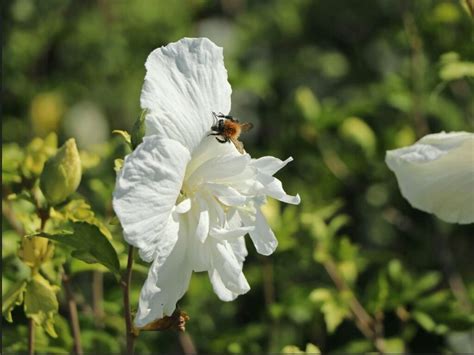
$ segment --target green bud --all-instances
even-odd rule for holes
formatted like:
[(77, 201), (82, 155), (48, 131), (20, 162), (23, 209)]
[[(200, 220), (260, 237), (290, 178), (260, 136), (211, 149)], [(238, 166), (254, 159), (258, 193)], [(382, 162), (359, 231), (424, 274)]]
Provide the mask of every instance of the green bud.
[(40, 177), (40, 187), (47, 200), (51, 205), (55, 205), (65, 200), (70, 195), (75, 192), (80, 183), (82, 172), (80, 157), (74, 138), (70, 138), (57, 152), (57, 153), (46, 161), (44, 168)]
[(146, 129), (145, 120), (147, 110), (143, 110), (139, 117), (135, 122), (133, 126), (131, 134), (131, 138), (132, 148), (135, 149), (142, 141), (145, 134), (145, 127)]

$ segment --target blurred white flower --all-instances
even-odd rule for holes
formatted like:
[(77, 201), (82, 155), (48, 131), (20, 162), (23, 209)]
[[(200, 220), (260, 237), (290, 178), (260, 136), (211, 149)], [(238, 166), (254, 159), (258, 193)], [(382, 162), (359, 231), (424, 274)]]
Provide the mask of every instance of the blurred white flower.
[(289, 196), (285, 192), (280, 181), (272, 176), (292, 159), (284, 161), (269, 156), (254, 160), (247, 154), (240, 154), (232, 143), (218, 143), (214, 136), (208, 136), (213, 122), (212, 111), (229, 113), (231, 91), (223, 61), (222, 49), (206, 38), (185, 39), (157, 49), (151, 53), (146, 62), (147, 71), (141, 97), (141, 107), (148, 110), (146, 121), (146, 134), (142, 144), (132, 153), (125, 158), (124, 165), (117, 178), (113, 201), (114, 209), (122, 224), (126, 241), (138, 248), (142, 260), (152, 263), (147, 279), (142, 289), (135, 324), (139, 327), (173, 313), (177, 302), (187, 290), (192, 271), (207, 271), (215, 292), (223, 301), (229, 301), (248, 291), (250, 287), (242, 271), (243, 262), (247, 254), (244, 237), (248, 232), (259, 254), (269, 255), (276, 249), (277, 241), (260, 210), (268, 195), (284, 202), (296, 204), (300, 202), (299, 196)]
[(466, 132), (454, 132), (448, 133), (442, 132), (440, 133), (427, 135), (411, 146), (394, 150), (388, 151), (386, 155), (386, 163), (395, 174), (402, 194), (410, 203), (415, 208), (428, 212), (433, 213), (441, 219), (447, 222), (464, 224), (474, 222), (474, 134)]

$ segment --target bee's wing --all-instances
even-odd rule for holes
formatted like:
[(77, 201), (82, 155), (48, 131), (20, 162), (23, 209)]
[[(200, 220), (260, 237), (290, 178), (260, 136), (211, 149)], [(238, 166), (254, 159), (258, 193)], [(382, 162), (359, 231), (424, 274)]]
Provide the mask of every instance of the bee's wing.
[(245, 153), (244, 148), (243, 143), (238, 140), (234, 138), (230, 138), (232, 142), (240, 153), (243, 154)]
[(242, 132), (246, 132), (253, 128), (253, 124), (249, 122), (245, 122), (240, 125), (241, 129)]

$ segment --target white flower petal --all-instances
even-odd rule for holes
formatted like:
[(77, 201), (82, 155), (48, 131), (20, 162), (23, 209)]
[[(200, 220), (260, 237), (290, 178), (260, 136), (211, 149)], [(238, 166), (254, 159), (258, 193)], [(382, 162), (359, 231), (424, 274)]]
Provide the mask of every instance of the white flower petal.
[[(125, 158), (124, 165), (117, 178), (113, 199), (113, 207), (122, 225), (124, 232), (124, 237), (128, 243), (144, 250), (142, 255), (153, 255), (153, 250), (158, 244), (165, 243), (163, 230), (173, 209), (183, 181), (186, 165), (190, 158), (189, 151), (177, 141), (150, 136), (145, 138), (142, 144), (132, 153)], [(146, 261), (151, 261), (148, 257)]]
[(175, 309), (177, 301), (183, 296), (188, 287), (192, 271), (190, 263), (187, 257), (187, 238), (186, 223), (174, 222), (179, 225), (179, 234), (178, 239), (170, 255), (164, 260), (157, 258), (153, 263), (149, 271), (147, 279), (141, 291), (138, 310), (134, 322), (137, 327), (142, 327), (151, 322), (164, 316), (171, 316)]
[(176, 204), (175, 211), (176, 213), (181, 214), (188, 212), (191, 208), (191, 199), (189, 198), (182, 200), (177, 206)]
[(197, 168), (186, 180), (188, 185), (199, 185), (206, 182), (217, 182), (229, 177), (236, 178), (234, 177), (246, 169), (251, 157), (248, 154), (240, 155), (221, 155), (206, 161)]
[(245, 226), (251, 225), (255, 225), (255, 229), (249, 233), (252, 241), (253, 242), (258, 253), (264, 255), (269, 255), (273, 253), (277, 247), (278, 241), (275, 236), (273, 232), (269, 226), (264, 216), (260, 210), (260, 208), (256, 208), (255, 217), (248, 215), (250, 214), (240, 213)]
[(242, 267), (244, 261), (248, 253), (245, 242), (245, 238), (241, 237), (236, 239), (228, 240), (228, 242), (232, 249), (237, 260), (241, 266)]
[(301, 200), (299, 195), (293, 196), (287, 194), (284, 190), (281, 181), (275, 178), (272, 178), (272, 182), (266, 185), (265, 184), (264, 190), (265, 194), (283, 202), (296, 205), (300, 203)]
[(209, 276), (215, 292), (222, 301), (230, 301), (234, 299), (239, 295), (243, 294), (249, 291), (250, 287), (242, 271), (242, 265), (236, 257), (230, 244), (224, 241), (216, 243), (212, 250), (212, 267), (209, 271)]
[(452, 223), (474, 223), (474, 134), (465, 132), (442, 133), (432, 134), (424, 137), (412, 146), (404, 148), (388, 151), (386, 157), (386, 163), (395, 174), (402, 194), (410, 203), (414, 207), (427, 212), (433, 213), (443, 220)]
[(160, 233), (158, 238), (150, 242), (150, 244), (145, 248), (138, 249), (139, 255), (141, 259), (147, 262), (151, 262), (154, 261), (159, 264), (162, 264), (164, 261), (170, 254), (174, 247), (176, 243), (178, 238), (178, 233), (179, 225), (177, 222), (178, 218), (175, 214), (171, 214), (166, 225)]
[(213, 123), (212, 111), (227, 114), (230, 110), (231, 88), (227, 80), (227, 72), (224, 66), (222, 48), (217, 46), (207, 38), (185, 38), (179, 41), (157, 49), (150, 54), (145, 64), (147, 71), (141, 95), (141, 107), (149, 110), (146, 119), (146, 135), (157, 134), (161, 137), (172, 138), (182, 143), (192, 152), (199, 144), (203, 138), (209, 131)]
[(235, 189), (230, 186), (221, 184), (211, 183), (206, 183), (205, 185), (219, 200), (219, 201), (228, 206), (238, 206), (243, 204), (246, 202), (247, 198), (241, 194)]
[(237, 239), (254, 230), (256, 228), (252, 226), (248, 226), (246, 227), (241, 227), (230, 229), (223, 228), (219, 227), (215, 227), (210, 230), (210, 235), (215, 238), (219, 240), (230, 240)]
[(251, 165), (256, 167), (260, 171), (268, 175), (273, 175), (280, 170), (290, 162), (294, 160), (291, 156), (284, 161), (277, 158), (270, 156), (265, 156), (258, 159), (253, 159)]
[(237, 150), (233, 144), (229, 142), (223, 143), (218, 142), (215, 136), (206, 136), (198, 146), (192, 153), (192, 158), (187, 167), (185, 178), (186, 181), (196, 169), (204, 163), (204, 162), (221, 155), (233, 155), (237, 156), (241, 155)]
[(198, 206), (197, 217), (197, 224), (196, 228), (195, 237), (198, 240), (202, 243), (205, 241), (209, 233), (209, 226), (210, 222), (209, 217), (209, 212), (207, 204), (205, 200), (206, 199), (196, 198)]

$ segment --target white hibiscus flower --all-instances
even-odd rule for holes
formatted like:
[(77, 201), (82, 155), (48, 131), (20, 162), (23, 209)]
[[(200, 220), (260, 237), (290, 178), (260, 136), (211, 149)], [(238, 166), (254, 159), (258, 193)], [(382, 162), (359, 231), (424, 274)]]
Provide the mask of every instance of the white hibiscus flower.
[(428, 212), (433, 213), (446, 222), (457, 223), (474, 223), (474, 134), (466, 132), (454, 132), (448, 133), (442, 132), (440, 133), (427, 135), (411, 146), (394, 150), (388, 151), (386, 157), (386, 162), (389, 167), (396, 175), (402, 195), (408, 200), (413, 207)]
[(113, 200), (113, 207), (122, 224), (125, 240), (139, 249), (139, 255), (144, 261), (152, 262), (147, 279), (142, 289), (135, 324), (140, 327), (164, 316), (170, 316), (187, 289), (192, 272), (207, 271), (215, 292), (221, 300), (229, 301), (248, 291), (250, 287), (242, 271), (243, 263), (247, 253), (243, 235), (249, 233), (258, 253), (268, 256), (276, 249), (277, 241), (260, 210), (268, 196), (297, 205), (300, 201), (299, 196), (289, 196), (285, 192), (280, 181), (272, 176), (293, 159), (283, 161), (269, 156), (258, 159), (239, 153), (233, 144), (219, 142), (209, 134), (214, 121), (212, 112), (229, 113), (231, 91), (223, 61), (222, 49), (206, 38), (184, 39), (157, 49), (151, 53), (146, 62), (147, 71), (141, 97), (141, 107), (147, 109), (146, 134), (142, 143), (126, 158), (117, 179)]

